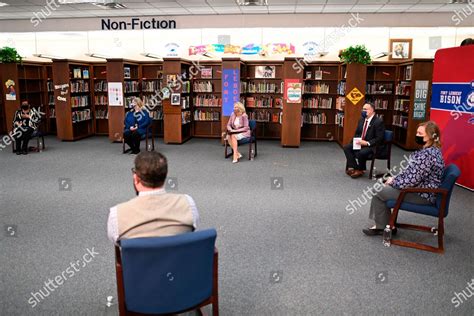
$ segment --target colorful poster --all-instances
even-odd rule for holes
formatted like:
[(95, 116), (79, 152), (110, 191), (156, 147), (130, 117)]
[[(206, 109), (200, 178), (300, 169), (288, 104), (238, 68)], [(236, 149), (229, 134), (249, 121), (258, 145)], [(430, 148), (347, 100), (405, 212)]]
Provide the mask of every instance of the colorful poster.
[(474, 79), (474, 45), (437, 50), (435, 57), (432, 90), (432, 98), (430, 119), (436, 122), (441, 130), (442, 151), (446, 165), (455, 164), (462, 171), (457, 183), (469, 189), (474, 190)]
[(230, 116), (233, 111), (234, 103), (240, 101), (240, 69), (223, 69), (222, 78), (222, 94), (223, 98), (222, 107), (222, 116)]
[(249, 44), (243, 47), (242, 46), (241, 54), (246, 55), (255, 55), (259, 54), (262, 48), (260, 45), (256, 44)]
[(108, 85), (108, 95), (109, 105), (112, 106), (123, 106), (123, 87), (121, 82), (109, 82)]
[(285, 79), (285, 82), (284, 97), (287, 103), (301, 103), (302, 91), (302, 84), (300, 80), (298, 79)]
[(429, 86), (429, 81), (422, 80), (419, 80), (415, 81), (415, 91), (414, 102), (413, 119), (416, 120), (425, 120), (426, 114), (426, 108)]
[(12, 79), (8, 79), (5, 83), (6, 89), (6, 100), (9, 101), (15, 101), (17, 98), (16, 99), (15, 83)]

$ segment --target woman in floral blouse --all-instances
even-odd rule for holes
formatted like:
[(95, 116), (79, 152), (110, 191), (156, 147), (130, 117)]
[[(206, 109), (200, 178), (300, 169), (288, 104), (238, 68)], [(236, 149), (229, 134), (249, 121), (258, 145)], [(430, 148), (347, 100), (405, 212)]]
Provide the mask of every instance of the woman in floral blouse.
[[(376, 193), (373, 197), (371, 202), (369, 218), (375, 221), (375, 226), (362, 230), (365, 234), (371, 236), (383, 234), (383, 229), (389, 222), (391, 211), (384, 203), (388, 200), (398, 198), (401, 189), (413, 187), (424, 188), (437, 188), (440, 186), (443, 173), (445, 166), (441, 151), (440, 134), (439, 128), (432, 120), (419, 125), (417, 130), (416, 139), (416, 143), (424, 147), (410, 155), (407, 168), (395, 177), (390, 177), (386, 179), (383, 189)], [(405, 196), (404, 201), (412, 203), (429, 205), (435, 203), (436, 197), (431, 193), (409, 193)]]

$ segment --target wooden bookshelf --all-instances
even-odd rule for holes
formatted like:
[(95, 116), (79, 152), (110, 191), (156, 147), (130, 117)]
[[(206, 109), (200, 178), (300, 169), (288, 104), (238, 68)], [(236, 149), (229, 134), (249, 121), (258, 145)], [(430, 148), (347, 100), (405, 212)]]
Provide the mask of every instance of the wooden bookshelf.
[[(283, 102), (283, 61), (250, 61), (245, 63), (247, 76), (241, 76), (241, 99), (243, 102), (250, 120), (257, 120), (257, 137), (267, 139), (281, 139), (281, 134), (282, 130), (281, 121)], [(266, 66), (275, 67), (275, 74), (274, 78), (256, 78), (257, 67), (264, 67)]]
[[(349, 143), (354, 136), (357, 124), (361, 116), (362, 108), (365, 102), (367, 67), (368, 66), (360, 64), (342, 64), (340, 67), (338, 86), (337, 93), (340, 96), (345, 96), (342, 103), (345, 104), (338, 111), (336, 121), (336, 140), (341, 147)], [(354, 104), (349, 97), (351, 93), (354, 97), (355, 87), (358, 91), (363, 96)]]
[(161, 96), (162, 96), (161, 90), (163, 87), (163, 62), (158, 61), (151, 63), (141, 64), (141, 97), (145, 105), (149, 111), (153, 126), (154, 136), (164, 137), (164, 130), (163, 109)]
[[(12, 131), (14, 114), (20, 107), (19, 81), (18, 72), (18, 67), (16, 63), (10, 63), (4, 64), (0, 63), (0, 77), (1, 85), (0, 89), (1, 93), (1, 101), (3, 117), (3, 125), (7, 133)], [(15, 100), (9, 99), (5, 96), (9, 93), (5, 84), (8, 80), (12, 80), (15, 84), (14, 88), (16, 95)]]
[[(165, 58), (163, 68), (165, 86), (171, 89), (170, 98), (163, 99), (164, 127), (164, 142), (168, 144), (181, 144), (190, 139), (192, 134), (191, 91), (190, 70), (192, 66), (191, 62), (178, 58)], [(171, 100), (173, 94), (179, 94), (180, 98), (180, 105), (172, 105)]]
[[(394, 133), (394, 143), (407, 150), (414, 150), (420, 147), (415, 142), (415, 137), (418, 123), (429, 120), (432, 76), (433, 74), (433, 59), (414, 59), (399, 64), (396, 80), (394, 109), (392, 121), (392, 126)], [(425, 117), (414, 119), (415, 86), (417, 81), (428, 81), (428, 92), (427, 96)]]
[(52, 64), (45, 65), (46, 81), (46, 102), (45, 102), (47, 109), (46, 116), (45, 120), (47, 124), (47, 133), (57, 135), (56, 119), (55, 106), (54, 89), (53, 72), (53, 68)]
[(107, 76), (106, 75), (108, 86), (112, 83), (118, 83), (122, 85), (123, 97), (122, 106), (110, 106), (110, 100), (108, 100), (108, 131), (109, 139), (114, 142), (122, 142), (123, 136), (125, 113), (130, 110), (132, 97), (140, 97), (140, 87), (141, 69), (138, 63), (122, 59), (107, 59), (107, 64), (106, 68)]
[(302, 74), (304, 79), (303, 100), (303, 123), (301, 129), (302, 139), (309, 140), (322, 140), (331, 141), (335, 139), (337, 131), (336, 119), (337, 111), (336, 104), (338, 96), (337, 92), (340, 67), (340, 63), (330, 62), (314, 62), (307, 64)]
[(193, 137), (221, 138), (221, 124), (222, 102), (222, 62), (200, 62), (199, 63), (200, 67), (192, 77), (193, 123)]
[(92, 87), (91, 86), (91, 65), (77, 61), (63, 60), (53, 60), (53, 73), (54, 93), (57, 135), (58, 139), (66, 141), (72, 141), (93, 135), (94, 131), (93, 120), (93, 110), (91, 96)]
[(107, 66), (105, 63), (101, 64), (92, 64), (92, 101), (94, 112), (94, 130), (96, 135), (108, 135), (108, 103)]

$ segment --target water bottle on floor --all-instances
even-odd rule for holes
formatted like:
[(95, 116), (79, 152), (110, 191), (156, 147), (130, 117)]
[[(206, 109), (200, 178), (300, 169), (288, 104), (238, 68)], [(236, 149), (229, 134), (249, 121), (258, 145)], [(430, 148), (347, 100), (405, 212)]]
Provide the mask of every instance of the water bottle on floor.
[(254, 159), (254, 149), (251, 150), (250, 158), (253, 162)]
[(377, 180), (377, 171), (375, 165), (372, 172), (372, 180)]
[(41, 152), (43, 151), (43, 143), (41, 139), (39, 142), (38, 151)]
[(386, 226), (383, 233), (383, 245), (386, 247), (390, 247), (391, 243), (391, 237), (392, 233), (390, 225), (386, 225)]

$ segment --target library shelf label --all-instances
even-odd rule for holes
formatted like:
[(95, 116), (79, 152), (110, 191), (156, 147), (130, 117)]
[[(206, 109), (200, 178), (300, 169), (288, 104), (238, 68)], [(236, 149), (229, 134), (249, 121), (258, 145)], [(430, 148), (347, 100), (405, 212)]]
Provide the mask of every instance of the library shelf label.
[(240, 101), (240, 69), (223, 69), (222, 78), (222, 94), (223, 102), (222, 110), (223, 116), (230, 116), (233, 111), (234, 103)]
[(429, 82), (428, 80), (417, 80), (415, 83), (415, 95), (414, 100), (413, 119), (416, 120), (424, 120), (426, 116), (426, 105), (428, 96)]
[(285, 84), (284, 97), (288, 104), (289, 103), (299, 103), (301, 102), (302, 92), (302, 84), (300, 80), (298, 79), (285, 79)]
[(354, 87), (346, 96), (348, 100), (350, 100), (355, 106), (364, 96), (365, 95), (361, 93), (359, 89), (356, 88), (358, 87)]
[(110, 18), (106, 19), (101, 19), (101, 30), (132, 30), (155, 29), (176, 29), (176, 20), (158, 20), (154, 18), (145, 20), (135, 17), (128, 20), (116, 21), (112, 21)]
[(122, 83), (120, 82), (109, 82), (108, 85), (108, 95), (109, 105), (112, 106), (123, 106), (123, 90)]

